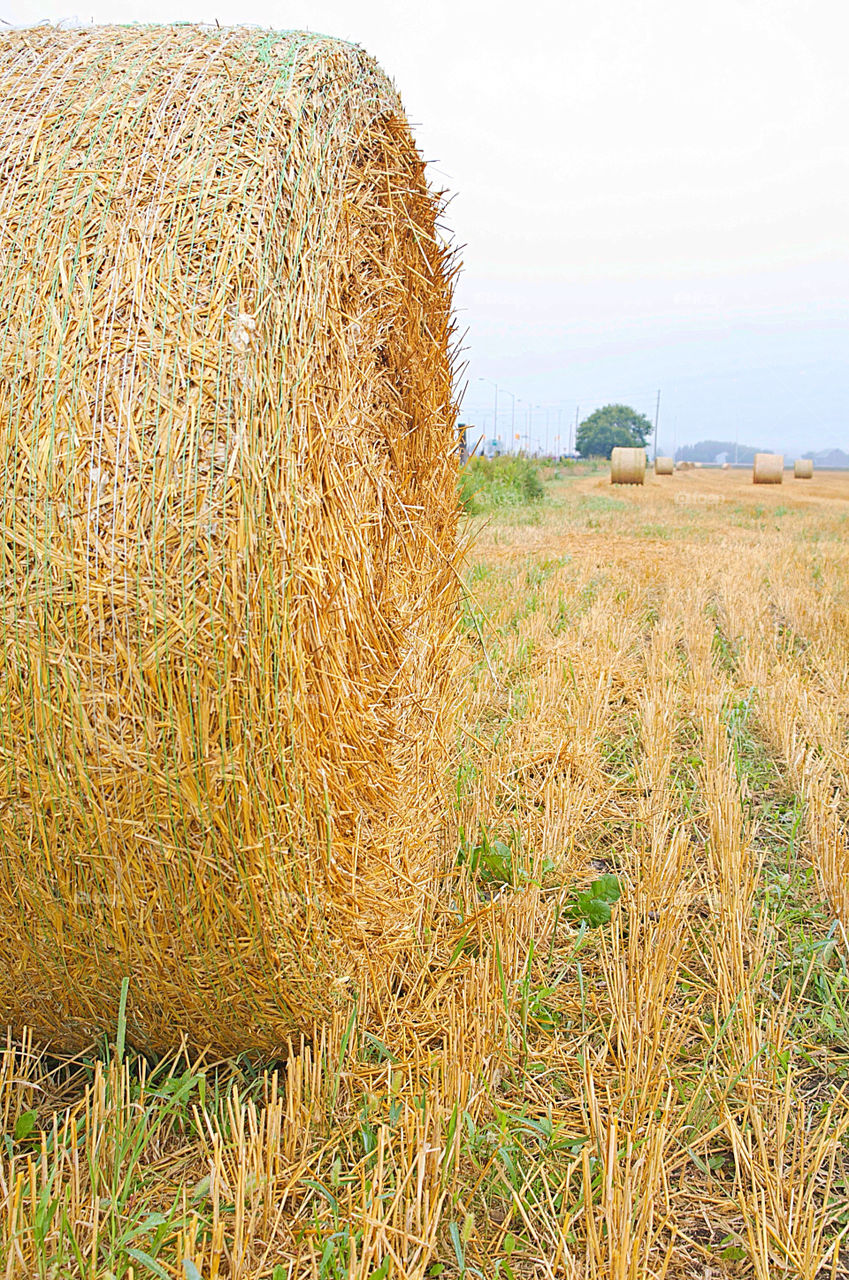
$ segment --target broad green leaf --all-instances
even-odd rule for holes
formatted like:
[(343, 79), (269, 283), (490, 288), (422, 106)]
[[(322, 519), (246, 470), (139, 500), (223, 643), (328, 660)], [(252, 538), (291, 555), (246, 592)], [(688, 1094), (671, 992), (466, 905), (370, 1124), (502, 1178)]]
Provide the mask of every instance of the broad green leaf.
[(15, 1141), (23, 1141), (31, 1134), (35, 1126), (37, 1117), (37, 1112), (33, 1110), (22, 1112), (15, 1124), (13, 1134)]
[(568, 913), (573, 919), (585, 921), (592, 929), (608, 924), (611, 918), (611, 906), (621, 897), (621, 890), (618, 879), (614, 874), (606, 874), (589, 884), (587, 889), (578, 893)]
[(577, 895), (575, 903), (570, 912), (575, 918), (585, 920), (590, 927), (595, 928), (609, 923), (611, 916), (611, 907), (609, 903), (602, 899), (595, 897), (589, 892), (582, 892)]
[(160, 1263), (155, 1259), (145, 1252), (136, 1248), (127, 1248), (126, 1253), (135, 1261), (142, 1264), (154, 1275), (158, 1277), (158, 1280), (172, 1280), (172, 1278)]
[(611, 904), (616, 902), (621, 897), (621, 889), (617, 876), (608, 872), (591, 883), (588, 890), (592, 896)]

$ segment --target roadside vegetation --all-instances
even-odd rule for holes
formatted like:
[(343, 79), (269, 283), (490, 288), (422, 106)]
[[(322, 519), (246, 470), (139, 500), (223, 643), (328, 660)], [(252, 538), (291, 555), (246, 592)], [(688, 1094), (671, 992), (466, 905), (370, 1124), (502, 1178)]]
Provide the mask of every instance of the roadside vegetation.
[(467, 514), (474, 515), (505, 508), (537, 503), (543, 498), (545, 491), (539, 464), (523, 455), (503, 455), (491, 458), (473, 456), (461, 471), (460, 478), (461, 502)]
[(546, 469), (512, 458), (470, 463), (471, 542), (463, 623), (466, 652), (454, 808), (434, 910), (380, 1023), (361, 1024), (356, 1009), (281, 1050), (278, 1063), (216, 1062), (189, 1053), (150, 1063), (126, 1044), (124, 1008), (116, 1010), (114, 1041), (70, 1062), (53, 1058), (28, 1041), (8, 1042), (0, 1070), (5, 1135), (0, 1166), (0, 1263), (4, 1277), (217, 1280), (521, 1280), (848, 1279), (849, 1261), (849, 480), (830, 476), (764, 493), (737, 473), (695, 472), (616, 491), (591, 467)]

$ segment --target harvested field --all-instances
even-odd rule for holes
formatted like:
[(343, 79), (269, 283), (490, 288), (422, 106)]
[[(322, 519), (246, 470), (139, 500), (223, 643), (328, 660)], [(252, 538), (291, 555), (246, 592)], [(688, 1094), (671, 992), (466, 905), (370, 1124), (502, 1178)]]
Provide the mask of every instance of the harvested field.
[(474, 520), (463, 625), (467, 661), (452, 835), (444, 849), (440, 906), (389, 997), (369, 1019), (336, 1013), (324, 1029), (295, 1040), (275, 1069), (179, 1057), (154, 1067), (123, 1042), (125, 1019), (116, 1011), (116, 1046), (67, 1063), (43, 1056), (29, 1041), (8, 1044), (0, 1088), (8, 1138), (1, 1162), (2, 1261), (7, 1277), (83, 1275), (366, 1280), (478, 1277), (516, 1280), (783, 1277), (846, 1280), (849, 1215), (849, 476), (817, 472), (806, 485), (753, 489), (750, 472), (694, 470), (611, 493), (607, 468), (549, 474), (545, 500)]

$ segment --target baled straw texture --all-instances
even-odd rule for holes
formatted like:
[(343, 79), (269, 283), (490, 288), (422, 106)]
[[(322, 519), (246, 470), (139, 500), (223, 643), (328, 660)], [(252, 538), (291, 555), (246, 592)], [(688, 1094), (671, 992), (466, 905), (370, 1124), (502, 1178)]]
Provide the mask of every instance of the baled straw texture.
[(644, 448), (621, 447), (614, 447), (611, 454), (611, 483), (619, 485), (631, 484), (640, 485), (644, 484), (646, 465), (646, 456)]
[(771, 453), (756, 453), (753, 466), (753, 484), (781, 484), (783, 480), (783, 474), (784, 464), (783, 455)]
[(803, 479), (812, 479), (814, 470), (813, 461), (810, 459), (797, 459), (794, 463), (794, 478)]
[(13, 31), (0, 36), (0, 170), (0, 822), (0, 1015), (71, 1047), (114, 1023), (122, 977), (130, 975), (130, 1035), (141, 1045), (162, 1049), (186, 1034), (224, 1050), (279, 1047), (289, 1030), (384, 982), (425, 918), (443, 812), (456, 607), (456, 446), (451, 378), (453, 261), (437, 226), (441, 201), (430, 192), (397, 95), (375, 63), (356, 47), (309, 34), (180, 27)]
[(664, 456), (657, 456), (654, 462), (654, 470), (656, 475), (670, 475), (674, 474), (674, 462), (673, 458)]

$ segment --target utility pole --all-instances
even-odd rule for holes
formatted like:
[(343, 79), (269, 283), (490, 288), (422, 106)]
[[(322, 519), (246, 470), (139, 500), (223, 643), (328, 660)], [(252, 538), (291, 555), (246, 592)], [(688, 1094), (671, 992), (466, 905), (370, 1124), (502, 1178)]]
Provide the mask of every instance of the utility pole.
[(657, 456), (657, 439), (659, 412), (660, 396), (661, 394), (660, 389), (658, 389), (657, 394), (654, 430), (654, 459), (656, 462)]
[(511, 399), (511, 430), (510, 437), (512, 441), (515, 437), (515, 415), (516, 397), (514, 393), (504, 388), (499, 388), (502, 395), (507, 394)]
[(496, 400), (493, 405), (492, 426), (492, 436), (493, 440), (498, 438), (498, 383), (490, 378), (478, 378), (479, 383), (492, 383), (494, 390), (496, 390)]
[(578, 425), (579, 411), (579, 405), (576, 405), (576, 409), (574, 429), (574, 434), (570, 446), (570, 453), (574, 453), (576, 450), (576, 442)]

